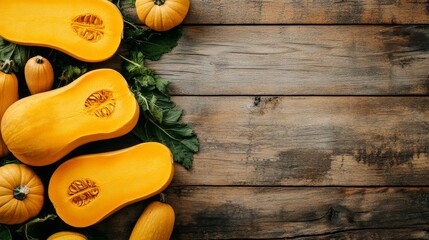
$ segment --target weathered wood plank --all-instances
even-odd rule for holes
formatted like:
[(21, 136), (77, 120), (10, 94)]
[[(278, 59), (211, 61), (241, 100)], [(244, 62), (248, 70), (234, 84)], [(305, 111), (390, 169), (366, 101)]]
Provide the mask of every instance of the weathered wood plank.
[[(272, 188), (260, 187), (190, 187), (168, 188), (168, 201), (176, 211), (176, 221), (172, 239), (281, 239), (285, 238), (308, 239), (323, 239), (335, 237), (341, 237), (347, 239), (429, 239), (429, 188), (298, 188), (276, 187)], [(138, 203), (124, 209), (97, 225), (96, 229), (108, 234), (109, 239), (128, 239), (129, 233), (144, 205)]]
[(189, 171), (177, 166), (173, 185), (248, 185), (293, 186), (297, 185), (312, 186), (366, 186), (371, 185), (382, 186), (387, 185), (392, 186), (411, 185), (418, 186), (429, 185), (429, 97), (175, 97), (174, 101), (185, 110), (184, 121), (190, 124), (198, 134), (201, 144), (201, 150), (195, 157), (193, 168)]
[[(363, 0), (349, 1), (345, 0), (299, 1), (289, 0), (277, 1), (255, 0), (251, 1), (245, 0), (220, 0), (216, 1), (196, 0), (192, 0), (190, 9), (187, 17), (184, 22), (186, 24), (396, 24), (425, 24), (429, 23), (429, 3), (424, 0), (415, 0), (411, 1), (403, 0), (386, 0), (382, 1), (370, 0)], [(127, 12), (137, 21), (135, 9), (129, 5)]]
[(147, 63), (159, 74), (172, 81), (171, 90), (176, 95), (320, 95), (385, 95), (408, 94), (429, 94), (429, 77), (428, 73), (429, 59), (429, 25), (427, 26), (278, 26), (201, 26), (184, 28), (183, 36), (178, 45), (171, 53), (164, 55), (160, 61)]

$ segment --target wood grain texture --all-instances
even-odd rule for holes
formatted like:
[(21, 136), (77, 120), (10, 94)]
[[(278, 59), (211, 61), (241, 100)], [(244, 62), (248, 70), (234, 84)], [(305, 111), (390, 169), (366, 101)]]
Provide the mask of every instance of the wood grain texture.
[[(177, 165), (173, 182), (166, 191), (168, 198), (176, 213), (176, 222), (172, 239), (402, 239), (429, 239), (429, 45), (429, 2), (425, 0), (366, 1), (263, 1), (253, 0), (217, 1), (191, 0), (191, 7), (183, 26), (183, 35), (177, 47), (159, 61), (146, 63), (158, 74), (171, 81), (170, 89), (175, 103), (186, 111), (182, 119), (196, 131), (201, 143), (201, 151), (195, 155), (193, 168), (189, 171)], [(127, 239), (139, 215), (153, 198), (127, 206), (93, 227), (110, 239)], [(119, 146), (138, 142), (131, 134), (116, 140)], [(120, 58), (115, 57), (101, 65), (118, 69)], [(80, 150), (95, 150), (94, 146), (104, 147), (105, 141), (84, 146)], [(128, 6), (128, 14), (137, 22), (135, 10)]]
[(172, 81), (171, 90), (174, 95), (394, 95), (413, 94), (422, 95), (429, 93), (429, 44), (429, 26), (261, 26), (199, 26), (195, 27), (185, 27), (179, 44), (171, 53), (164, 55), (160, 61), (148, 62), (148, 66), (156, 70), (158, 74)]
[[(429, 188), (299, 188), (277, 187), (204, 187), (187, 186), (178, 188), (171, 187), (167, 190), (168, 200), (175, 210), (176, 220), (172, 239), (321, 239), (429, 239)], [(141, 202), (127, 207), (94, 227), (107, 233), (108, 239), (127, 239), (134, 223), (138, 216), (145, 207)]]
[[(169, 197), (170, 201), (176, 210), (177, 220), (175, 227), (175, 239), (218, 239), (241, 238), (263, 239), (321, 235), (329, 236), (330, 234), (351, 232), (368, 229), (412, 229), (424, 232), (429, 225), (428, 188), (377, 188), (373, 189), (339, 188), (310, 189), (290, 188), (210, 188), (190, 187), (181, 189)], [(427, 231), (422, 237), (428, 237)], [(366, 232), (360, 232), (363, 236)]]
[(195, 157), (193, 168), (189, 171), (177, 166), (173, 185), (201, 185), (316, 186), (394, 186), (411, 185), (420, 186), (429, 184), (429, 97), (232, 97), (197, 97), (175, 97), (174, 101), (185, 110), (184, 120), (197, 132), (201, 143), (201, 150)]
[[(216, 1), (198, 0), (191, 0), (191, 5), (188, 15), (184, 21), (185, 24), (297, 24), (425, 24), (429, 23), (429, 3), (425, 0), (384, 0), (380, 1), (372, 0), (324, 0), (314, 1), (302, 0), (298, 1), (294, 0), (283, 0), (279, 1), (261, 0), (220, 0)], [(136, 12), (134, 7), (128, 5), (127, 13), (137, 22)]]

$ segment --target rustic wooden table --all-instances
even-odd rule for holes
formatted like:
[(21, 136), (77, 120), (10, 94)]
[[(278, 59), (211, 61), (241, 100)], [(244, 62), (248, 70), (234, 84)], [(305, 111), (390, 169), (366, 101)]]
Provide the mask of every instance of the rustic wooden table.
[[(202, 150), (195, 156), (193, 168), (189, 171), (177, 164), (174, 181), (166, 192), (170, 203), (176, 211), (176, 221), (173, 239), (429, 239), (429, 2), (425, 0), (382, 0), (265, 1), (259, 0), (191, 0), (191, 9), (183, 25), (183, 35), (178, 46), (159, 61), (147, 63), (160, 75), (170, 80), (174, 101), (185, 110), (184, 120), (198, 133)], [(133, 225), (148, 201), (144, 201), (126, 207), (94, 227), (106, 233), (112, 239), (127, 239)]]

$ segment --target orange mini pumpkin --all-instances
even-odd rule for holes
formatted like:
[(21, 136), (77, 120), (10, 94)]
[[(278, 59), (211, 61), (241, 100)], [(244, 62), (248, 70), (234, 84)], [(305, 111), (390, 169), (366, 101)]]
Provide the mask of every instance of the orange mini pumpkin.
[(24, 222), (37, 215), (42, 208), (44, 201), (44, 187), (40, 178), (32, 169), (25, 165), (13, 163), (5, 165), (0, 168), (0, 223), (5, 224), (19, 224)]
[(166, 31), (171, 29), (180, 24), (185, 18), (188, 12), (190, 5), (190, 0), (136, 0), (135, 5), (138, 17), (140, 21), (150, 28), (157, 31)]
[(36, 56), (29, 59), (26, 63), (24, 69), (25, 80), (31, 94), (34, 94), (47, 91), (52, 89), (53, 84), (54, 80), (54, 73), (53, 68), (50, 62), (45, 58), (41, 56)]
[[(12, 61), (6, 61), (0, 69), (0, 122), (7, 108), (19, 99), (18, 88), (18, 80), (15, 74), (11, 71), (11, 67)], [(9, 151), (3, 139), (0, 130), (0, 157), (6, 156), (9, 152)]]

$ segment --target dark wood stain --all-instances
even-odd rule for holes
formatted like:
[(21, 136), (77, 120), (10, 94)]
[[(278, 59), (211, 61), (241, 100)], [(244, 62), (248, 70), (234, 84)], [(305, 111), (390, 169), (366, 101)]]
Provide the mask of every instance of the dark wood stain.
[(263, 115), (267, 110), (269, 111), (273, 111), (277, 106), (280, 100), (279, 96), (269, 97), (255, 96), (253, 99), (253, 107), (257, 108), (255, 112), (259, 115)]
[[(423, 61), (428, 59), (426, 58), (420, 58), (413, 55), (410, 53), (417, 52), (421, 52), (423, 53), (429, 51), (429, 37), (428, 33), (429, 26), (395, 26), (390, 29), (386, 31), (382, 31), (381, 34), (385, 48), (386, 48), (387, 55), (391, 62), (395, 65), (399, 65), (403, 67), (407, 66), (416, 61)], [(403, 54), (404, 49), (407, 51), (409, 56)]]
[(396, 0), (377, 0), (377, 4), (378, 3), (377, 5), (394, 5), (397, 4), (398, 1)]
[(256, 170), (262, 171), (264, 176), (268, 176), (275, 177), (278, 182), (284, 178), (291, 178), (304, 179), (313, 181), (317, 181), (326, 177), (326, 173), (330, 170), (331, 164), (330, 154), (322, 151), (305, 149), (295, 149), (292, 150), (280, 152), (278, 156), (278, 160), (273, 161), (269, 160), (264, 160), (256, 162)]
[(173, 235), (179, 235), (188, 233), (192, 233), (192, 236), (196, 239), (216, 239), (223, 234), (221, 233), (236, 231), (245, 231), (248, 229), (257, 230), (258, 226), (252, 222), (257, 222), (257, 214), (254, 210), (246, 208), (238, 204), (230, 203), (227, 203), (213, 207), (208, 207), (197, 212), (192, 216), (194, 223), (187, 224), (183, 225), (179, 223), (175, 225)]
[(346, 207), (341, 205), (338, 205), (334, 206), (330, 206), (325, 216), (326, 220), (331, 224), (338, 225), (342, 223), (343, 222), (345, 222), (353, 224), (355, 221), (353, 212)]
[[(338, 12), (337, 12), (335, 16), (335, 22), (345, 22), (350, 24), (357, 23), (361, 22), (361, 19), (362, 15), (365, 11), (363, 4), (361, 1), (350, 1), (347, 0), (343, 1), (335, 2), (335, 9), (336, 7)], [(327, 17), (331, 14), (332, 10), (328, 8), (326, 12)]]
[(427, 1), (426, 8), (427, 15), (429, 15), (429, 1)]

